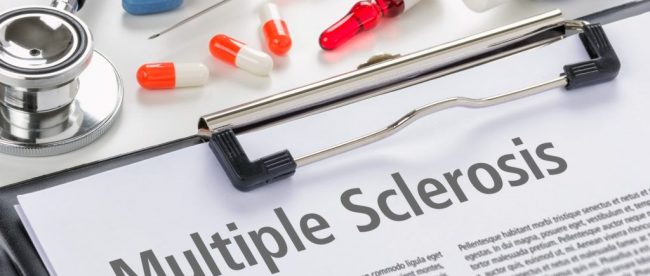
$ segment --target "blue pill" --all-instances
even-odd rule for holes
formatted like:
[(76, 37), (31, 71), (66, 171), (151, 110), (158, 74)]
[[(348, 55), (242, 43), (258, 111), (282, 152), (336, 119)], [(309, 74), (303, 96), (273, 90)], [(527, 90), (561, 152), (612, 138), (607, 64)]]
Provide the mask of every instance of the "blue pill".
[(173, 10), (179, 7), (183, 2), (183, 0), (123, 0), (122, 3), (124, 10), (131, 14), (137, 15), (141, 15), (159, 13), (168, 11)]

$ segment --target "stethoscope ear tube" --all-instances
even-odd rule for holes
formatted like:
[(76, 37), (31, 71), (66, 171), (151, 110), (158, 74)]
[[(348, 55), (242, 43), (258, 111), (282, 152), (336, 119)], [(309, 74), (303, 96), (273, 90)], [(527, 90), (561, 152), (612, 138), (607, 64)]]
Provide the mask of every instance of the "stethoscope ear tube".
[(58, 9), (67, 11), (71, 13), (75, 13), (81, 9), (85, 3), (85, 0), (52, 0), (51, 5), (53, 7)]

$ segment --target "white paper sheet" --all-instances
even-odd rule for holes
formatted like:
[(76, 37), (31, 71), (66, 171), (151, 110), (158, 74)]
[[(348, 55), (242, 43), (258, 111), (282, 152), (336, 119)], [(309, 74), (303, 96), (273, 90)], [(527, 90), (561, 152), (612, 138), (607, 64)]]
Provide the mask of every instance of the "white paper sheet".
[[(353, 275), (523, 275), (600, 272), (644, 271), (650, 262), (650, 248), (644, 251), (650, 229), (648, 164), (650, 133), (650, 97), (648, 41), (642, 26), (650, 25), (650, 15), (606, 26), (606, 30), (624, 65), (619, 78), (613, 82), (575, 91), (556, 90), (497, 107), (477, 110), (456, 109), (429, 116), (390, 139), (299, 169), (293, 178), (247, 193), (233, 189), (207, 145), (199, 145), (47, 190), (20, 196), (18, 201), (54, 272), (59, 275), (183, 275), (175, 267), (185, 275), (201, 275), (194, 268), (207, 275)], [(288, 147), (296, 157), (382, 127), (412, 108), (434, 100), (458, 95), (480, 97), (515, 89), (557, 77), (563, 65), (587, 58), (576, 36), (551, 46), (338, 110), (242, 137), (244, 147), (254, 157)], [(209, 247), (216, 232), (232, 242), (227, 247), (236, 264), (227, 265), (227, 254)], [(439, 190), (428, 205), (417, 189), (422, 186), (425, 193)], [(523, 150), (527, 150), (539, 167), (539, 173), (525, 161)], [(321, 226), (310, 239), (301, 226), (302, 218), (308, 223), (303, 228)], [(380, 222), (374, 226), (366, 208), (351, 205), (372, 207)], [(462, 173), (455, 187), (447, 178), (458, 169)], [(284, 227), (277, 213), (285, 213), (292, 227)], [(596, 254), (597, 249), (612, 244), (617, 250)], [(395, 221), (383, 214), (379, 205), (387, 205)], [(252, 237), (261, 233), (262, 247), (256, 246)], [(630, 254), (617, 259), (611, 256), (630, 250)], [(627, 235), (612, 235), (618, 229), (628, 230)], [(399, 189), (400, 178), (410, 192)], [(193, 240), (198, 235), (202, 240), (198, 247)], [(570, 219), (574, 210), (583, 213)], [(499, 175), (490, 177), (490, 167)], [(264, 249), (278, 254), (263, 254)], [(528, 179), (521, 179), (522, 169)]]

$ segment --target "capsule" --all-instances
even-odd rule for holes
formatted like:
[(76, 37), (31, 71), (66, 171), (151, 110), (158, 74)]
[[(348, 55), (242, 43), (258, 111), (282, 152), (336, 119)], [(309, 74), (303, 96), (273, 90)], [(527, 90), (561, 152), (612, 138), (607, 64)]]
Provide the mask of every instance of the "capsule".
[(209, 76), (209, 71), (207, 67), (200, 63), (181, 63), (177, 64), (170, 62), (163, 62), (159, 63), (155, 63), (145, 64), (140, 67), (137, 72), (137, 80), (142, 88), (155, 90), (156, 89), (169, 89), (185, 87), (203, 86), (208, 82)]
[(364, 0), (355, 4), (348, 14), (335, 23), (321, 34), (319, 41), (321, 48), (325, 50), (334, 50), (361, 32), (375, 28), (383, 18), (387, 18), (396, 17), (402, 14), (420, 2), (420, 0)]
[(263, 34), (268, 47), (271, 52), (277, 55), (286, 55), (292, 47), (292, 40), (285, 20), (281, 16), (277, 5), (273, 3), (265, 3), (261, 10), (260, 17), (263, 25), (262, 26)]
[(252, 48), (241, 42), (223, 34), (220, 34), (213, 37), (210, 42), (209, 48), (211, 53), (214, 57), (251, 73), (262, 76), (265, 76), (269, 74), (273, 68), (273, 59), (267, 54)]

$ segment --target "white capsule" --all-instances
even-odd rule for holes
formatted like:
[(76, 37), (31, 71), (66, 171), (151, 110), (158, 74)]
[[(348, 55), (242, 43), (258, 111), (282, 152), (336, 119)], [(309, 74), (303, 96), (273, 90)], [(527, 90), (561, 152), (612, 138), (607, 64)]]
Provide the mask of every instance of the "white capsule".
[(249, 47), (242, 47), (236, 58), (236, 63), (237, 67), (241, 68), (251, 73), (263, 76), (269, 75), (273, 68), (273, 61), (271, 57), (267, 54)]
[(208, 81), (209, 77), (209, 72), (208, 68), (204, 65), (200, 63), (185, 63), (181, 64), (176, 64), (175, 68), (176, 70), (176, 87), (184, 87), (201, 86), (205, 85)]

